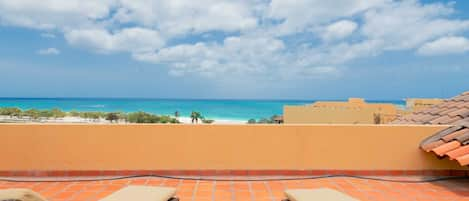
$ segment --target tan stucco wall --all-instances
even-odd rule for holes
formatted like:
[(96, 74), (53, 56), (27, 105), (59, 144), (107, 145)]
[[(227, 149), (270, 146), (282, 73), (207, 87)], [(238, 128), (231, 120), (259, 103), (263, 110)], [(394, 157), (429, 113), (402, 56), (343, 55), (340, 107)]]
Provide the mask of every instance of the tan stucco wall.
[(347, 124), (374, 124), (374, 114), (381, 114), (381, 123), (387, 123), (393, 120), (397, 115), (397, 108), (392, 104), (387, 104), (367, 103), (362, 99), (351, 98), (348, 102), (315, 102), (314, 104), (298, 106), (284, 106), (283, 116), (285, 124), (304, 124), (308, 123), (323, 124), (335, 124), (340, 123)]
[(461, 168), (454, 162), (446, 160), (439, 160), (431, 154), (422, 152), (417, 146), (423, 138), (445, 127), (442, 126), (352, 125), (64, 125), (2, 124), (0, 128), (0, 170), (123, 170), (136, 169), (140, 170), (187, 169), (304, 169), (357, 170), (411, 170), (434, 169), (454, 169)]

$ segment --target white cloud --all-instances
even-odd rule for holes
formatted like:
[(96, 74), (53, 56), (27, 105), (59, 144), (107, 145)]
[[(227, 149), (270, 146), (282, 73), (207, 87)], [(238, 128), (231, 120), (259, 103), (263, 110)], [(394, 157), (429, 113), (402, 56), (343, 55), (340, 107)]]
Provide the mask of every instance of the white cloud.
[(156, 28), (168, 34), (183, 34), (193, 32), (198, 33), (215, 30), (224, 31), (235, 31), (244, 30), (256, 27), (257, 23), (257, 19), (251, 9), (251, 4), (247, 1), (215, 0), (200, 0), (196, 1), (190, 0), (144, 0), (140, 1), (130, 0), (121, 0), (121, 6), (118, 10), (114, 19), (120, 22), (134, 22), (146, 27)]
[(120, 52), (133, 52), (131, 53), (154, 51), (164, 45), (164, 41), (158, 32), (153, 30), (141, 28), (126, 28), (111, 34), (107, 30), (99, 29), (91, 29), (73, 30), (65, 33), (65, 38), (71, 45), (89, 48), (101, 53)]
[(40, 36), (44, 38), (56, 38), (56, 35), (51, 33), (41, 33)]
[(331, 24), (326, 27), (322, 35), (323, 40), (329, 41), (330, 40), (335, 40), (344, 38), (348, 36), (354, 32), (357, 28), (357, 24), (355, 22), (348, 20), (342, 20)]
[(37, 54), (42, 55), (58, 55), (60, 54), (60, 50), (59, 50), (55, 48), (49, 48), (45, 49), (41, 49), (37, 51)]
[(281, 40), (270, 38), (254, 37), (229, 37), (224, 40), (222, 44), (212, 43), (197, 43), (192, 45), (186, 44), (164, 48), (154, 53), (135, 54), (134, 57), (137, 60), (169, 65), (171, 74), (180, 75), (187, 73), (197, 73), (209, 76), (225, 73), (238, 74), (252, 73), (256, 74), (265, 73), (267, 69), (278, 67), (283, 62), (282, 53), (285, 47)]
[(387, 51), (412, 50), (418, 48), (425, 43), (444, 36), (460, 33), (469, 30), (469, 20), (450, 19), (450, 15), (455, 12), (451, 4), (433, 3), (435, 4), (422, 4), (415, 0), (397, 1), (384, 4), (369, 9), (363, 13), (363, 23), (358, 33), (361, 39), (356, 42), (344, 40), (339, 43), (324, 47), (323, 46), (313, 47), (313, 51), (319, 51), (321, 56), (320, 59), (328, 61), (335, 64), (344, 64), (356, 58), (371, 57), (382, 54)]
[(347, 0), (330, 0), (326, 1), (322, 0), (299, 0), (295, 1), (277, 0), (272, 0), (266, 12), (266, 16), (282, 21), (279, 25), (274, 28), (278, 35), (286, 35), (299, 32), (302, 32), (316, 26), (334, 21), (338, 19), (355, 15), (366, 10), (383, 4), (391, 1), (387, 0), (357, 0), (353, 1)]
[(427, 41), (450, 34), (458, 33), (469, 29), (469, 20), (464, 20), (450, 19), (447, 17), (455, 11), (449, 4), (436, 3), (424, 5), (414, 0), (401, 1), (390, 3), (368, 11), (364, 15), (364, 23), (361, 31), (364, 36), (370, 40), (380, 41), (382, 43), (381, 50), (399, 50), (416, 48)]
[[(171, 75), (199, 74), (216, 78), (220, 75), (253, 75), (273, 78), (318, 77), (325, 75), (340, 74), (341, 68), (348, 65), (354, 59), (372, 57), (387, 51), (417, 50), (420, 55), (439, 49), (457, 49), (465, 52), (463, 42), (448, 41), (445, 37), (465, 34), (469, 29), (469, 21), (463, 17), (454, 18), (454, 3), (423, 3), (417, 0), (398, 1), (394, 0), (298, 0), (294, 1), (280, 0), (202, 0), (198, 1), (186, 0), (103, 0), (99, 1), (87, 0), (46, 0), (42, 1), (28, 0), (0, 0), (0, 25), (25, 27), (42, 30), (46, 33), (63, 34), (67, 42), (72, 46), (84, 48), (94, 52), (103, 53), (127, 52), (135, 60), (167, 66)], [(53, 35), (42, 34), (43, 38)]]
[(85, 0), (43, 0), (39, 1), (33, 0), (0, 0), (0, 23), (7, 25), (43, 29), (60, 29), (78, 27), (90, 24), (94, 24), (96, 20), (103, 18), (109, 15), (111, 8), (116, 2), (113, 0), (101, 0), (97, 1)]
[(421, 55), (428, 55), (426, 56), (435, 55), (456, 54), (460, 54), (469, 51), (469, 41), (467, 38), (461, 37), (443, 37), (434, 41), (426, 43), (421, 47), (418, 49), (417, 53)]

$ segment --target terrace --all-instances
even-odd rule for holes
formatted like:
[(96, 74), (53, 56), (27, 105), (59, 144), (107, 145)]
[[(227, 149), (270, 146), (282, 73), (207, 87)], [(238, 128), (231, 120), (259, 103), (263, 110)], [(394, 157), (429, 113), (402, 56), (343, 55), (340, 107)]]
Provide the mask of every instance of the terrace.
[[(0, 158), (8, 163), (0, 163), (0, 176), (18, 180), (37, 180), (33, 182), (0, 182), (0, 188), (26, 187), (35, 190), (53, 201), (72, 200), (95, 201), (129, 184), (142, 185), (171, 186), (177, 188), (177, 196), (184, 200), (198, 201), (207, 200), (282, 200), (284, 189), (326, 187), (346, 193), (360, 200), (469, 200), (469, 179), (463, 179), (416, 183), (409, 182), (452, 176), (467, 176), (469, 168), (460, 166), (457, 162), (440, 159), (419, 149), (418, 144), (425, 138), (449, 126), (446, 125), (176, 125), (135, 125), (19, 124), (2, 124), (0, 128)], [(131, 175), (145, 175), (149, 174), (171, 176), (176, 178), (144, 177), (105, 181), (40, 182), (41, 178), (49, 180), (83, 178), (92, 179)], [(342, 174), (400, 181), (394, 182), (344, 177), (305, 179), (300, 178)], [(247, 179), (270, 179), (267, 181), (237, 181)], [(205, 181), (216, 178), (224, 181)], [(183, 180), (189, 176), (195, 180)]]
[[(404, 201), (427, 200), (468, 200), (469, 192), (469, 180), (463, 180), (440, 181), (431, 183), (417, 183), (389, 182), (338, 177), (340, 178), (330, 178), (310, 180), (264, 181), (248, 181), (244, 182), (234, 181), (212, 181), (190, 180), (155, 178), (141, 178), (106, 181), (80, 182), (53, 182), (49, 183), (43, 182), (21, 183), (0, 182), (0, 188), (6, 188), (21, 187), (30, 188), (46, 197), (51, 201), (89, 201), (98, 200), (128, 185), (164, 186), (177, 188), (177, 195), (181, 200), (198, 201), (279, 201), (285, 198), (283, 193), (285, 189), (299, 188), (331, 188), (347, 194), (361, 200), (400, 200)], [(397, 179), (413, 181), (422, 179), (420, 177), (410, 176), (398, 177), (380, 177), (386, 179)]]

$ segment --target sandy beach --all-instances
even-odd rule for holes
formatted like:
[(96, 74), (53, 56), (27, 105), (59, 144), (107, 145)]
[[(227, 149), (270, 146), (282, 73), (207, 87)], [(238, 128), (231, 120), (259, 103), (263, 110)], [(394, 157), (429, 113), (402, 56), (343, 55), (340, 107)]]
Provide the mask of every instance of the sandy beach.
[[(246, 121), (238, 120), (220, 119), (212, 119), (215, 121), (211, 124), (245, 124), (248, 122)], [(192, 124), (191, 119), (190, 117), (179, 117), (177, 118), (181, 123), (186, 124)], [(199, 124), (203, 124), (201, 122), (203, 121), (199, 120)]]
[[(61, 118), (54, 119), (54, 118), (45, 119), (45, 118), (41, 119), (33, 120), (27, 117), (20, 118), (1, 115), (0, 116), (0, 122), (24, 123), (77, 123), (100, 124), (109, 124), (111, 123), (107, 120), (103, 119), (88, 119), (77, 117), (73, 117), (69, 116)], [(239, 120), (219, 119), (214, 119), (213, 118), (214, 122), (210, 124), (245, 124), (248, 122), (246, 121)], [(191, 119), (190, 117), (178, 117), (177, 119), (183, 124), (192, 124)], [(118, 122), (121, 124), (125, 124), (128, 122)], [(201, 120), (200, 119), (198, 124), (203, 124)]]

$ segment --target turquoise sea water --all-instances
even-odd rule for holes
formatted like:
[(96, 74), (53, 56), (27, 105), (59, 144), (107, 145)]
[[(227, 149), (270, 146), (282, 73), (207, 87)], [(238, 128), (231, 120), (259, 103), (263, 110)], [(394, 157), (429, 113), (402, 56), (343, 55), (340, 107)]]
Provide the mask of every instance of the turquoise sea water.
[[(275, 114), (282, 114), (284, 105), (298, 105), (309, 104), (315, 102), (314, 100), (201, 100), (179, 99), (145, 99), (109, 98), (0, 98), (0, 107), (18, 107), (22, 109), (29, 109), (33, 108), (40, 109), (46, 109), (59, 108), (65, 111), (69, 111), (73, 110), (80, 111), (96, 111), (111, 112), (115, 111), (128, 112), (143, 111), (151, 113), (169, 115), (174, 115), (175, 111), (179, 112), (181, 116), (189, 116), (192, 111), (199, 111), (204, 117), (215, 119), (242, 120), (247, 120), (251, 118), (257, 119), (270, 117)], [(400, 100), (394, 101), (367, 101), (375, 103), (391, 103), (401, 106), (406, 103)]]

